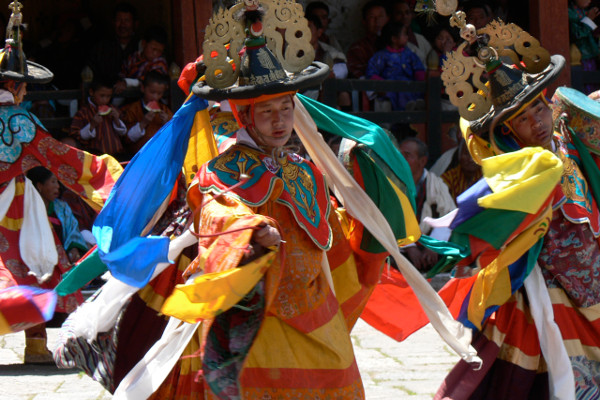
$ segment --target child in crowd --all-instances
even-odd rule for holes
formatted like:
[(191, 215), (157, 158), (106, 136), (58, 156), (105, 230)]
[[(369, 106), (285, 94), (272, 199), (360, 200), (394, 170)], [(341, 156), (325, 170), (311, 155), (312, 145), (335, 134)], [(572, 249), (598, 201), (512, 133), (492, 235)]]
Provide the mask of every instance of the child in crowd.
[[(598, 16), (600, 12), (597, 7), (593, 7), (589, 8), (591, 0), (570, 0), (568, 11), (570, 38), (570, 42), (575, 44), (581, 53), (581, 63), (584, 71), (593, 71), (597, 70), (597, 58), (600, 52), (597, 40), (594, 36), (593, 33), (597, 26), (593, 20)], [(596, 85), (586, 85), (585, 91), (589, 93), (598, 89)]]
[(438, 56), (439, 62), (440, 72), (444, 62), (447, 58), (447, 54), (454, 50), (457, 45), (454, 37), (451, 32), (449, 27), (441, 25), (437, 25), (439, 26), (432, 28), (430, 35), (433, 48), (436, 52)]
[(130, 157), (136, 154), (151, 137), (171, 118), (173, 114), (169, 108), (160, 101), (168, 88), (169, 82), (168, 76), (158, 71), (150, 71), (146, 75), (140, 87), (143, 97), (139, 101), (129, 104), (122, 108), (122, 119), (127, 128), (126, 149)]
[[(423, 81), (425, 78), (425, 68), (418, 56), (407, 47), (408, 39), (405, 25), (400, 22), (395, 21), (387, 24), (383, 27), (381, 38), (386, 48), (375, 53), (369, 61), (366, 73), (367, 79), (418, 81)], [(415, 101), (423, 97), (422, 93), (402, 92), (389, 92), (384, 95), (391, 102), (392, 110), (401, 110), (405, 109), (408, 103)]]
[(120, 138), (127, 133), (127, 129), (124, 123), (119, 118), (119, 111), (113, 106), (109, 105), (113, 92), (113, 83), (96, 80), (91, 83), (89, 93), (87, 104), (83, 105), (74, 118), (70, 130), (70, 136), (72, 136), (81, 143), (84, 149), (95, 154), (110, 154), (117, 158), (121, 157), (124, 149)]
[(166, 61), (163, 55), (167, 42), (167, 35), (163, 28), (159, 27), (151, 27), (146, 32), (141, 43), (141, 49), (128, 57), (124, 63), (119, 77), (125, 82), (127, 87), (138, 87), (140, 83), (148, 72), (156, 70), (168, 75), (168, 69)]

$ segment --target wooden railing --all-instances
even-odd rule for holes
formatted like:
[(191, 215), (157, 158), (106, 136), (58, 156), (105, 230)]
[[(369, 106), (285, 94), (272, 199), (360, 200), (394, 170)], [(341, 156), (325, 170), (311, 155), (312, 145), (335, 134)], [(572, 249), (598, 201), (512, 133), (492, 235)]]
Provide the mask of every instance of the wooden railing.
[[(442, 124), (456, 122), (458, 121), (458, 113), (454, 111), (442, 111), (441, 98), (442, 82), (439, 76), (431, 75), (424, 81), (390, 81), (346, 79), (328, 79), (323, 84), (323, 103), (335, 107), (337, 103), (337, 92), (360, 92), (364, 91), (383, 92), (397, 91), (402, 92), (416, 92), (425, 93), (426, 105), (425, 110), (413, 111), (393, 111), (389, 112), (361, 111), (355, 110), (350, 113), (379, 124), (389, 123), (418, 124), (425, 124), (430, 155), (430, 159), (436, 159), (441, 153), (441, 141)], [(77, 100), (79, 105), (87, 99), (87, 85), (81, 89), (67, 90), (34, 91), (27, 94), (25, 100), (37, 101), (44, 100)], [(64, 129), (70, 126), (72, 119), (67, 116), (59, 116), (52, 118), (40, 118), (41, 122), (49, 129)], [(172, 80), (169, 94), (171, 107), (174, 112), (179, 108), (186, 98), (177, 85), (176, 80)], [(139, 89), (129, 89), (119, 96), (130, 99), (139, 98), (140, 94)]]
[(582, 92), (586, 93), (585, 86), (591, 84), (595, 84), (600, 88), (600, 71), (584, 71), (581, 66), (571, 66), (571, 87)]
[[(89, 85), (84, 84), (81, 89), (63, 90), (52, 90), (32, 91), (27, 93), (24, 100), (33, 102), (40, 101), (44, 101), (73, 100), (77, 101), (79, 106), (85, 101), (87, 101)], [(168, 96), (170, 107), (174, 113), (179, 108), (185, 99), (184, 94), (177, 85), (177, 80), (172, 80), (170, 84)], [(40, 118), (40, 120), (48, 130), (58, 129), (58, 130), (70, 127), (72, 121), (72, 117), (68, 116), (59, 115), (51, 118)], [(118, 96), (130, 100), (141, 98), (141, 91), (137, 88), (129, 88)]]
[(419, 92), (425, 94), (426, 106), (425, 110), (417, 111), (393, 111), (389, 112), (363, 111), (350, 111), (355, 115), (378, 124), (386, 123), (390, 124), (397, 123), (409, 124), (422, 123), (426, 125), (427, 139), (430, 155), (430, 159), (435, 160), (441, 153), (441, 143), (442, 123), (458, 122), (459, 116), (458, 111), (442, 111), (441, 95), (442, 89), (442, 82), (440, 77), (435, 75), (429, 75), (425, 81), (392, 81), (388, 80), (328, 79), (323, 84), (323, 102), (329, 106), (336, 107), (338, 92), (359, 92), (363, 91), (384, 92)]

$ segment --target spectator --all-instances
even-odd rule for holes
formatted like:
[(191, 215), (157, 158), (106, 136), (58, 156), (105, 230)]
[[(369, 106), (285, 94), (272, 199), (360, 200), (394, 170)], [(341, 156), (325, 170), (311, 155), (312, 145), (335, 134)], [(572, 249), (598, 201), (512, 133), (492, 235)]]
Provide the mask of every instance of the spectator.
[(40, 194), (46, 207), (50, 221), (59, 244), (63, 247), (71, 263), (77, 262), (88, 249), (87, 245), (80, 232), (78, 223), (67, 203), (59, 199), (60, 186), (58, 180), (52, 172), (44, 167), (39, 166), (31, 169), (26, 174)]
[(119, 118), (119, 111), (113, 106), (109, 105), (113, 92), (113, 86), (112, 82), (108, 82), (96, 80), (90, 85), (88, 101), (76, 114), (71, 125), (70, 134), (72, 136), (83, 145), (84, 149), (96, 154), (109, 154), (118, 158), (123, 156), (124, 148), (120, 138), (127, 133), (127, 129), (125, 125)]
[[(410, 137), (402, 141), (400, 145), (401, 152), (408, 163), (415, 183), (417, 193), (416, 200), (416, 208), (417, 218), (420, 223), (421, 230), (424, 234), (428, 234), (432, 230), (424, 220), (425, 217), (437, 218), (445, 215), (457, 207), (456, 206), (447, 186), (440, 178), (426, 169), (425, 166), (428, 160), (428, 152), (427, 145), (415, 137)], [(402, 248), (403, 251), (418, 270), (425, 272), (429, 270), (437, 261), (437, 254), (417, 244)]]
[(330, 11), (328, 5), (321, 1), (313, 1), (306, 6), (305, 13), (305, 17), (312, 15), (316, 16), (320, 19), (323, 31), (319, 39), (321, 42), (333, 47), (341, 52), (342, 48), (339, 42), (335, 36), (329, 36), (327, 33), (330, 21)]
[[(598, 7), (589, 7), (592, 0), (570, 0), (568, 11), (570, 40), (579, 50), (581, 54), (581, 62), (583, 71), (593, 71), (597, 70), (597, 58), (600, 53), (597, 40), (592, 33), (597, 27), (593, 20), (598, 16), (599, 12)], [(597, 85), (586, 85), (585, 90), (588, 94), (598, 89)]]
[(483, 1), (477, 0), (473, 0), (465, 3), (463, 9), (466, 14), (467, 23), (474, 25), (477, 30), (481, 29), (494, 19), (494, 15), (491, 6), (487, 3)]
[(371, 0), (362, 7), (362, 22), (366, 32), (364, 37), (352, 44), (347, 52), (347, 63), (350, 77), (355, 78), (359, 78), (364, 77), (369, 60), (376, 51), (376, 43), (383, 27), (389, 20), (384, 1)]
[[(383, 43), (385, 43), (385, 49), (379, 51), (369, 60), (366, 75), (368, 79), (400, 80), (409, 81), (417, 80), (422, 82), (425, 78), (425, 68), (417, 55), (407, 47), (408, 37), (406, 33), (406, 26), (400, 22), (389, 22), (383, 29), (381, 37)], [(408, 103), (422, 98), (423, 94), (408, 92), (387, 92), (386, 97), (391, 103), (392, 110), (401, 110), (405, 109)]]
[(156, 26), (148, 29), (145, 34), (141, 42), (141, 49), (128, 57), (122, 67), (120, 75), (121, 81), (118, 85), (122, 85), (123, 79), (127, 87), (138, 87), (141, 81), (148, 72), (153, 71), (157, 71), (167, 75), (168, 71), (167, 63), (163, 55), (167, 42), (167, 35), (163, 28)]
[(424, 65), (427, 65), (427, 57), (432, 49), (430, 42), (421, 34), (414, 31), (414, 26), (418, 26), (414, 21), (414, 8), (411, 8), (407, 0), (394, 0), (391, 10), (390, 17), (390, 21), (397, 21), (402, 23), (406, 28), (408, 39), (407, 47), (416, 54)]
[[(348, 70), (346, 62), (346, 57), (343, 53), (332, 46), (320, 41), (323, 31), (320, 18), (313, 14), (306, 16), (311, 33), (311, 44), (315, 50), (315, 61), (319, 61), (327, 64), (330, 68), (330, 78), (345, 79), (348, 74)], [(346, 92), (338, 92), (338, 106), (349, 109), (351, 105), (350, 93)], [(302, 93), (312, 98), (320, 100), (321, 92), (319, 89), (310, 89)]]
[(481, 168), (471, 157), (466, 147), (465, 139), (461, 138), (457, 150), (458, 154), (459, 164), (443, 173), (441, 177), (448, 187), (451, 194), (456, 203), (457, 197), (475, 183), (482, 177), (482, 172)]
[[(127, 58), (137, 50), (138, 41), (135, 37), (135, 32), (138, 25), (136, 9), (129, 3), (124, 2), (117, 4), (113, 12), (114, 24), (114, 36), (103, 40), (93, 47), (88, 58), (87, 65), (91, 68), (96, 79), (108, 80), (113, 82), (117, 82), (123, 64)], [(125, 89), (125, 85), (123, 81), (114, 89), (117, 95)]]
[(456, 49), (457, 46), (455, 38), (452, 33), (449, 27), (442, 25), (438, 25), (433, 27), (430, 33), (431, 41), (433, 45), (433, 49), (437, 54), (438, 56), (440, 71), (442, 67), (444, 62), (447, 58), (447, 54)]
[[(61, 274), (66, 272), (69, 268), (70, 264), (74, 264), (88, 251), (88, 246), (79, 229), (78, 222), (75, 218), (68, 204), (58, 198), (60, 191), (60, 185), (55, 175), (49, 170), (42, 166), (38, 166), (27, 171), (26, 176), (33, 184), (39, 193), (44, 203), (54, 238), (55, 243), (59, 252), (59, 259), (57, 267)], [(55, 312), (54, 320), (62, 322), (67, 317), (68, 313), (64, 312)], [(76, 304), (81, 303), (83, 299), (80, 293), (79, 293), (69, 301), (76, 300)], [(32, 359), (37, 360), (42, 359), (37, 355)], [(26, 351), (25, 358), (29, 357)]]
[(129, 157), (135, 155), (173, 115), (172, 111), (164, 104), (161, 101), (169, 85), (169, 76), (155, 70), (147, 73), (140, 87), (143, 96), (141, 99), (122, 108), (122, 119), (127, 128), (126, 148)]

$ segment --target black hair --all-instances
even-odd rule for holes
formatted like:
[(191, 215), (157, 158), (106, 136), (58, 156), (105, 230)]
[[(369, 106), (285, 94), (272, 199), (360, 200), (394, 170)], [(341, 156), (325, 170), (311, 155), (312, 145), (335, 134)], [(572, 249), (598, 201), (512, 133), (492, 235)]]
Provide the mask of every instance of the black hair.
[(456, 28), (452, 28), (449, 24), (439, 24), (430, 27), (424, 34), (426, 38), (433, 47), (435, 47), (435, 40), (439, 34), (443, 31), (447, 31), (452, 37), (457, 44), (459, 40), (457, 36)]
[(312, 22), (314, 26), (318, 29), (323, 29), (321, 19), (314, 14), (308, 14), (304, 17), (306, 18), (308, 22)]
[(426, 157), (429, 155), (428, 147), (427, 146), (423, 141), (416, 137), (406, 137), (400, 144), (412, 142), (416, 144), (417, 146), (418, 154), (419, 158)]
[(378, 0), (372, 0), (368, 2), (362, 7), (362, 16), (363, 20), (366, 19), (366, 16), (368, 12), (372, 9), (376, 7), (382, 7), (389, 16), (389, 12), (387, 6), (387, 5), (384, 1)]
[(166, 31), (162, 27), (158, 26), (152, 26), (147, 29), (144, 34), (143, 39), (147, 43), (151, 41), (155, 41), (165, 46), (167, 45), (167, 41), (168, 39)]
[(313, 1), (307, 5), (305, 11), (305, 15), (309, 15), (313, 13), (316, 10), (321, 9), (326, 11), (329, 16), (329, 8), (327, 4), (321, 1)]
[(116, 5), (113, 11), (113, 18), (116, 18), (117, 13), (127, 13), (131, 14), (134, 20), (137, 20), (137, 10), (132, 4), (125, 2), (121, 2)]
[(27, 178), (31, 180), (35, 187), (39, 183), (43, 184), (54, 175), (52, 172), (46, 168), (42, 166), (37, 166), (32, 168), (28, 171), (26, 173)]
[(406, 26), (400, 21), (391, 21), (386, 24), (382, 29), (380, 38), (381, 40), (381, 44), (386, 45), (392, 45), (392, 37), (398, 36)]
[(152, 83), (164, 84), (164, 85), (168, 86), (170, 82), (169, 77), (165, 74), (157, 70), (152, 70), (145, 74), (145, 75), (143, 79), (143, 85), (146, 86)]
[(490, 4), (484, 1), (478, 0), (470, 0), (466, 2), (465, 1), (463, 8), (464, 12), (467, 13), (471, 10), (477, 8), (483, 9), (486, 15), (486, 16), (490, 17), (493, 16), (493, 12), (492, 8)]
[(108, 88), (112, 90), (115, 83), (114, 80), (106, 77), (99, 77), (92, 80), (92, 81), (89, 86), (89, 89), (94, 92), (102, 88)]

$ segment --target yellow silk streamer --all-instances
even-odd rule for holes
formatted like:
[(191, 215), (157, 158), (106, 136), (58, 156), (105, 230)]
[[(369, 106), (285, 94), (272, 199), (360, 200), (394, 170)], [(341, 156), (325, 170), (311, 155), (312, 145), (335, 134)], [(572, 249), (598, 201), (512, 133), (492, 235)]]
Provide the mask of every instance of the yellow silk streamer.
[(195, 323), (200, 320), (213, 318), (235, 305), (255, 286), (262, 277), (275, 258), (276, 252), (269, 252), (261, 257), (241, 267), (219, 272), (205, 274), (195, 278), (192, 284), (177, 285), (171, 295), (165, 302), (162, 308), (162, 313), (190, 323)]
[(208, 108), (197, 113), (195, 117), (191, 132), (187, 151), (183, 166), (187, 185), (189, 185), (202, 165), (218, 155), (218, 151), (210, 122), (210, 118)]
[(481, 330), (481, 321), (483, 320), (486, 309), (492, 306), (504, 304), (511, 295), (512, 289), (508, 266), (515, 262), (529, 249), (538, 242), (539, 239), (545, 235), (552, 217), (552, 208), (550, 204), (531, 225), (503, 248), (500, 254), (486, 267), (479, 272), (476, 280), (473, 286), (470, 299), (468, 306), (468, 313), (469, 319)]
[(561, 177), (563, 166), (559, 158), (551, 152), (540, 147), (527, 147), (517, 151), (503, 154), (482, 160), (483, 174), (493, 193), (479, 199), (478, 204), (482, 207), (518, 211), (532, 214), (536, 213), (557, 185)]

